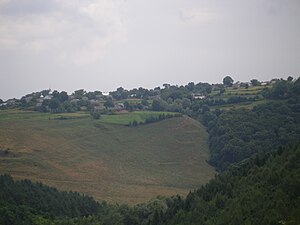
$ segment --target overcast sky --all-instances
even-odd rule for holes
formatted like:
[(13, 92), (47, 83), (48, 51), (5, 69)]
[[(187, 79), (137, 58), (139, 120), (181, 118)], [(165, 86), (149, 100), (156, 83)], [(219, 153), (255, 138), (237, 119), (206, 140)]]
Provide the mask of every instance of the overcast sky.
[(77, 89), (111, 91), (121, 86), (127, 89), (138, 87), (154, 88), (165, 83), (182, 85), (191, 81), (196, 82), (221, 83), (224, 76), (229, 75), (236, 81), (248, 81), (252, 78), (263, 80), (290, 76), (299, 77), (300, 71), (300, 0), (163, 0), (0, 0), (0, 98), (5, 99), (15, 97), (19, 98), (25, 94), (50, 88), (71, 93)]

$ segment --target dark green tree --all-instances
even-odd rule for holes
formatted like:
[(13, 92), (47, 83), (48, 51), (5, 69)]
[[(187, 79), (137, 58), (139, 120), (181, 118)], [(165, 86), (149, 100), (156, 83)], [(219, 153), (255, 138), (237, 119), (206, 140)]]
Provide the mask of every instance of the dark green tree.
[(55, 113), (56, 108), (57, 110), (59, 106), (59, 102), (56, 98), (52, 98), (49, 103), (49, 107), (53, 113), (54, 111)]
[(61, 92), (60, 92), (58, 96), (58, 100), (62, 103), (68, 100), (69, 97), (68, 96), (67, 92), (63, 91)]
[(143, 106), (149, 106), (149, 102), (145, 99), (143, 99), (141, 103)]
[(44, 97), (48, 95), (51, 90), (49, 89), (47, 90), (45, 90), (41, 91), (41, 93)]
[(182, 101), (182, 105), (183, 109), (185, 109), (191, 106), (191, 100), (187, 98), (183, 98)]
[(259, 86), (260, 84), (260, 83), (257, 79), (253, 79), (249, 82), (251, 82), (252, 86)]
[(293, 77), (291, 76), (290, 75), (287, 79), (288, 82), (292, 82), (293, 81)]
[(104, 106), (107, 108), (105, 109), (112, 108), (114, 107), (114, 102), (110, 99), (109, 99), (105, 101)]
[(85, 89), (78, 89), (80, 90), (76, 90), (73, 95), (74, 95), (74, 97), (78, 99), (82, 99), (82, 97), (87, 93), (83, 90)]
[(160, 111), (161, 109), (161, 105), (159, 100), (154, 99), (152, 103), (152, 110), (155, 111)]
[(232, 86), (234, 81), (230, 76), (227, 76), (223, 78), (223, 84), (226, 86), (231, 87)]

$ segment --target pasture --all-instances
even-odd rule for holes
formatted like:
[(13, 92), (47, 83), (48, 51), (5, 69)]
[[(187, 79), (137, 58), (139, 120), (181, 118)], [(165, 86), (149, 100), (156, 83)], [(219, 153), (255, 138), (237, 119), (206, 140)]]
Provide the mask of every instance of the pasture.
[(186, 116), (168, 119), (163, 121), (136, 127), (123, 126), (130, 120), (139, 118), (144, 120), (148, 115), (141, 112), (113, 115), (103, 115), (100, 120), (92, 120), (88, 113), (51, 114), (26, 111), (10, 110), (0, 112), (0, 150), (4, 152), (0, 154), (0, 173), (8, 173), (18, 179), (28, 178), (34, 181), (40, 181), (48, 185), (56, 187), (61, 190), (72, 190), (91, 195), (99, 200), (106, 200), (110, 202), (114, 202), (134, 204), (146, 201), (159, 195), (185, 194), (189, 191), (209, 181), (215, 174), (214, 169), (205, 162), (209, 158), (207, 141), (208, 135), (202, 125), (196, 121)]

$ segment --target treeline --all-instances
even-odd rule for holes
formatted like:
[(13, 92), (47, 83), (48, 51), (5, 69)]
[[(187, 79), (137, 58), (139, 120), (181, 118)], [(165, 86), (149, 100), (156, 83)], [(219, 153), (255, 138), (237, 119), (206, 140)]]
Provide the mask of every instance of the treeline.
[[(209, 134), (209, 144), (211, 156), (209, 162), (219, 170), (224, 170), (233, 163), (239, 162), (250, 157), (254, 154), (267, 152), (300, 139), (300, 99), (299, 91), (300, 78), (294, 83), (290, 83), (290, 88), (284, 100), (278, 101), (271, 101), (267, 103), (258, 105), (251, 109), (242, 109), (220, 110), (210, 111), (208, 107), (202, 107), (202, 114), (199, 116), (203, 123), (207, 126)], [(280, 82), (285, 83), (287, 81), (281, 81), (270, 90), (268, 95), (274, 97), (277, 92), (277, 88), (281, 86)]]

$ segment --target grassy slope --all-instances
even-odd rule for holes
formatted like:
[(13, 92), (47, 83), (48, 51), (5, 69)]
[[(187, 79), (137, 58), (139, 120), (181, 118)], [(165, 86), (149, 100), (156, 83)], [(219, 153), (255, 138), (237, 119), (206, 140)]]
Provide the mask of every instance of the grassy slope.
[(116, 202), (134, 203), (143, 202), (158, 195), (186, 194), (190, 189), (198, 187), (214, 176), (214, 170), (205, 161), (208, 157), (207, 134), (204, 127), (196, 121), (186, 117), (169, 119), (161, 122), (135, 127), (129, 127), (90, 120), (89, 116), (82, 114), (68, 114), (73, 115), (75, 119), (61, 120), (53, 120), (54, 115), (28, 112), (0, 111), (0, 149), (10, 149), (8, 154), (0, 154), (0, 173), (8, 173), (17, 178), (29, 178), (63, 190), (73, 190), (88, 194), (100, 199)]

